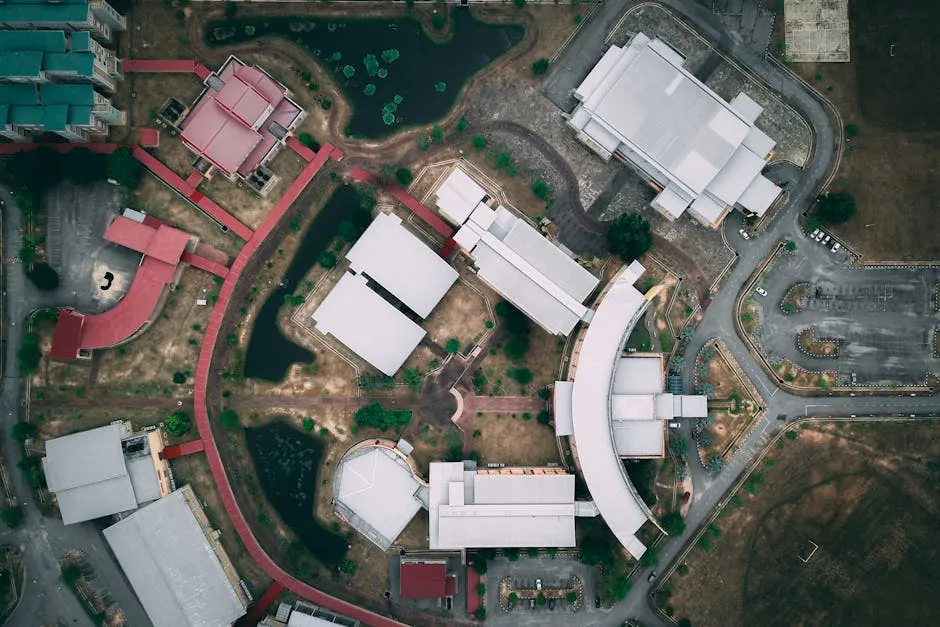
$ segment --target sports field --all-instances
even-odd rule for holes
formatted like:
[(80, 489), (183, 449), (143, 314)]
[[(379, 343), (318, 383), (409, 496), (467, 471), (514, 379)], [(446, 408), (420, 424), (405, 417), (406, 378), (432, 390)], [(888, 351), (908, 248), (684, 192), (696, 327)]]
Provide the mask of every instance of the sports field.
[(675, 618), (689, 618), (696, 627), (743, 625), (913, 625), (940, 613), (940, 540), (935, 533), (940, 525), (940, 497), (935, 488), (940, 472), (940, 423), (890, 423), (827, 423), (796, 430), (772, 444), (767, 456), (717, 518), (703, 542), (694, 548), (656, 596), (662, 607), (670, 606)]

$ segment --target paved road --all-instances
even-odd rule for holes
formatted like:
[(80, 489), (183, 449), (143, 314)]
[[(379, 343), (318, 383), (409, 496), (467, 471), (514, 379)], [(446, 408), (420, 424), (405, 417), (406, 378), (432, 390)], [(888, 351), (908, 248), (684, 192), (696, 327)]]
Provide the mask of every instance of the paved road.
[[(152, 625), (109, 551), (99, 530), (91, 523), (64, 526), (60, 519), (44, 518), (33, 501), (32, 492), (15, 466), (24, 454), (22, 448), (7, 437), (14, 423), (21, 419), (23, 408), (23, 379), (17, 375), (16, 350), (22, 342), (23, 321), (30, 310), (49, 304), (27, 283), (20, 263), (8, 262), (6, 253), (2, 270), (6, 282), (3, 323), (7, 326), (7, 344), (0, 402), (0, 449), (9, 468), (17, 496), (24, 505), (24, 525), (13, 533), (7, 530), (0, 532), (0, 542), (19, 544), (24, 550), (26, 566), (26, 584), (22, 601), (8, 624), (13, 627), (49, 624), (92, 625), (90, 620), (70, 591), (62, 586), (59, 577), (58, 560), (72, 549), (84, 549), (103, 587), (109, 589), (114, 600), (124, 611), (129, 625)], [(6, 189), (0, 188), (0, 197), (7, 200), (3, 223), (4, 251), (18, 251), (20, 242), (21, 218)]]

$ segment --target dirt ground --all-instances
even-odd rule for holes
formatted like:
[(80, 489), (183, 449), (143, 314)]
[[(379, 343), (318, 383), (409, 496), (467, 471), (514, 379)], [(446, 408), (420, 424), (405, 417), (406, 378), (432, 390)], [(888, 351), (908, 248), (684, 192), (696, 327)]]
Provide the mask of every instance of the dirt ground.
[(168, 399), (165, 408), (153, 407), (92, 406), (70, 407), (64, 403), (52, 407), (42, 406), (41, 401), (33, 404), (30, 418), (38, 428), (39, 439), (46, 440), (106, 425), (116, 420), (130, 420), (135, 430), (140, 430), (147, 426), (159, 424), (170, 413), (176, 409), (174, 401)]
[(811, 372), (803, 369), (788, 360), (784, 359), (773, 366), (778, 376), (783, 380), (795, 387), (806, 388), (829, 388), (835, 385), (837, 381), (837, 374), (834, 372)]
[[(847, 139), (843, 161), (831, 189), (846, 190), (856, 197), (858, 213), (851, 221), (832, 229), (863, 254), (862, 263), (885, 261), (932, 261), (940, 257), (940, 243), (934, 235), (940, 226), (940, 217), (934, 209), (938, 201), (935, 173), (940, 166), (940, 130), (936, 123), (936, 95), (927, 77), (936, 66), (935, 28), (940, 16), (940, 4), (906, 0), (888, 5), (868, 0), (850, 3), (852, 59), (851, 63), (813, 64), (795, 63), (789, 66), (834, 103), (846, 124), (857, 127), (857, 135)], [(894, 59), (887, 51), (896, 43)]]
[[(530, 348), (524, 359), (516, 364), (504, 352), (505, 341), (509, 338), (498, 330), (484, 348), (488, 352), (480, 367), (487, 379), (487, 384), (478, 394), (493, 396), (532, 396), (539, 390), (553, 383), (557, 377), (559, 362), (561, 358), (565, 340), (549, 334), (533, 323), (530, 334)], [(512, 368), (528, 368), (533, 374), (532, 382), (525, 386), (521, 386), (507, 375), (507, 370)]]
[(174, 459), (169, 463), (177, 486), (189, 484), (200, 501), (212, 526), (221, 532), (220, 540), (240, 577), (246, 581), (254, 597), (259, 598), (271, 581), (267, 576), (256, 564), (243, 545), (227, 515), (214, 482), (205, 456), (200, 453)]
[(534, 414), (528, 420), (521, 414), (486, 413), (473, 419), (474, 429), (481, 433), (473, 439), (473, 445), (481, 464), (496, 463), (504, 463), (515, 466), (544, 466), (550, 463), (560, 463), (559, 455), (553, 428), (538, 423)]
[(713, 424), (708, 430), (712, 433), (714, 441), (711, 446), (705, 448), (701, 452), (703, 459), (715, 454), (725, 456), (732, 451), (732, 444), (753, 422), (760, 409), (759, 401), (753, 395), (749, 387), (738, 378), (732, 365), (733, 357), (724, 351), (716, 350), (717, 356), (708, 363), (708, 374), (703, 380), (712, 385), (715, 391), (714, 397), (709, 402), (709, 414), (713, 420)]
[(936, 482), (939, 466), (934, 461), (940, 453), (940, 426), (934, 421), (891, 423), (816, 423), (783, 435), (721, 513), (700, 544), (690, 552), (685, 562), (656, 595), (661, 606), (672, 606), (675, 618), (690, 617), (696, 626), (831, 624), (900, 624), (915, 622), (938, 611), (936, 565), (940, 549), (934, 532), (940, 504), (935, 491), (926, 488)]
[(441, 302), (424, 322), (422, 326), (426, 329), (431, 340), (443, 347), (450, 338), (459, 339), (461, 352), (474, 343), (486, 331), (485, 322), (495, 320), (495, 315), (489, 310), (482, 295), (467, 282), (459, 280), (450, 289)]

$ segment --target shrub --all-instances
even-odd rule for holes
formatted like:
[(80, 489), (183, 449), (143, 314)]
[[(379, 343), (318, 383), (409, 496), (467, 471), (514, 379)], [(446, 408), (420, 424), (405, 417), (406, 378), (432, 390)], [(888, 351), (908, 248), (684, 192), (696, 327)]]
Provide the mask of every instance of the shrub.
[(518, 561), (520, 554), (519, 548), (508, 548), (504, 550), (504, 552), (508, 560), (512, 562)]
[(32, 423), (21, 421), (14, 424), (11, 430), (11, 438), (16, 441), (22, 443), (34, 436), (37, 432), (36, 426)]
[(175, 372), (172, 376), (172, 380), (174, 384), (180, 385), (185, 383), (187, 379), (187, 375), (183, 372)]
[(323, 98), (320, 102), (321, 108), (324, 110), (330, 110), (332, 104), (331, 100), (327, 98)]
[(532, 63), (532, 71), (534, 75), (538, 76), (543, 75), (548, 71), (550, 63), (549, 59), (545, 58), (541, 58)]
[(38, 369), (42, 356), (41, 350), (39, 346), (39, 336), (34, 332), (29, 332), (24, 335), (21, 347), (17, 351), (17, 358), (19, 362), (19, 370), (20, 374), (25, 375), (31, 374)]
[(529, 348), (529, 338), (525, 335), (516, 335), (508, 340), (505, 345), (504, 350), (507, 356), (514, 361), (523, 359), (527, 353)]
[(171, 436), (179, 437), (187, 433), (191, 428), (191, 420), (188, 414), (183, 411), (175, 411), (167, 417), (164, 424), (167, 431)]
[(711, 455), (707, 460), (705, 466), (707, 471), (713, 474), (717, 474), (723, 471), (725, 466), (725, 459), (719, 455)]
[(484, 583), (483, 584), (482, 582), (477, 584), (475, 590), (478, 596), (484, 596), (486, 591), (486, 587)]
[(315, 421), (309, 417), (305, 417), (302, 421), (302, 428), (306, 433), (310, 433), (314, 430), (315, 426)]
[(529, 319), (519, 310), (507, 301), (499, 301), (494, 307), (495, 312), (502, 320), (510, 334), (515, 335), (526, 335), (530, 332)]
[(532, 191), (535, 196), (540, 199), (544, 200), (547, 196), (549, 192), (549, 187), (545, 182), (540, 180), (536, 180), (532, 185)]
[(487, 141), (485, 137), (481, 135), (475, 135), (472, 140), (472, 146), (477, 150), (481, 150), (486, 147)]
[(649, 222), (638, 213), (630, 213), (621, 216), (612, 221), (607, 232), (607, 239), (610, 252), (620, 256), (625, 263), (631, 263), (647, 251), (652, 245), (652, 235)]
[(379, 403), (374, 401), (363, 407), (358, 410), (355, 416), (356, 425), (366, 427), (374, 427), (384, 431), (391, 427), (404, 427), (410, 422), (411, 416), (411, 412), (407, 410), (390, 410), (386, 409)]
[(785, 249), (788, 251), (792, 252), (796, 250), (797, 249), (797, 245), (795, 241), (791, 240), (787, 240), (785, 244)]
[(541, 424), (545, 425), (549, 425), (551, 421), (551, 415), (549, 411), (545, 410), (541, 410), (537, 415), (537, 421)]
[(451, 338), (447, 340), (444, 349), (445, 353), (452, 355), (456, 355), (459, 351), (460, 347), (459, 340), (456, 338)]
[(302, 145), (313, 150), (319, 150), (319, 146), (318, 144), (310, 133), (301, 133), (298, 137), (298, 139)]
[(399, 167), (395, 172), (395, 177), (400, 185), (403, 187), (408, 187), (413, 180), (413, 176), (411, 172), (408, 168), (403, 167)]
[(786, 432), (785, 437), (790, 440), (794, 440), (798, 438), (798, 433), (793, 430)]
[(330, 269), (334, 268), (337, 264), (337, 258), (335, 254), (331, 251), (322, 251), (318, 257), (318, 262), (322, 267), (326, 269)]
[(431, 135), (431, 140), (435, 143), (441, 143), (444, 139), (444, 133), (442, 128), (438, 125), (433, 125)]
[(469, 124), (465, 117), (460, 117), (454, 129), (458, 132), (462, 132), (466, 130)]
[(576, 592), (569, 592), (566, 596), (566, 600), (569, 604), (573, 604), (577, 602), (578, 596)]
[(420, 390), (424, 380), (424, 375), (418, 369), (412, 368), (404, 370), (403, 377), (403, 381), (413, 392), (417, 392)]
[(856, 124), (850, 123), (845, 125), (844, 130), (846, 138), (852, 138), (857, 137), (860, 133), (860, 127)]
[(654, 566), (659, 563), (659, 559), (658, 554), (655, 549), (649, 548), (642, 556), (640, 560), (641, 566), (645, 567), (649, 567)]
[(518, 600), (518, 595), (514, 592), (510, 592), (508, 596), (508, 601), (511, 603), (516, 603)]
[(674, 436), (670, 442), (670, 448), (673, 454), (678, 457), (683, 457), (688, 450), (688, 443), (686, 439), (679, 436)]
[(233, 428), (239, 426), (239, 418), (237, 413), (231, 409), (225, 409), (220, 413), (219, 418), (221, 424), (227, 428)]

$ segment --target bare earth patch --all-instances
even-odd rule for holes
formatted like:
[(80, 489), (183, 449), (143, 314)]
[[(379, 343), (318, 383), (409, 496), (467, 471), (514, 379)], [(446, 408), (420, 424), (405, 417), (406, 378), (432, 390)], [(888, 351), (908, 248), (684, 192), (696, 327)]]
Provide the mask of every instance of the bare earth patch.
[(527, 420), (520, 414), (486, 413), (473, 419), (474, 429), (480, 432), (478, 436), (473, 438), (473, 446), (479, 457), (481, 464), (494, 463), (502, 463), (515, 466), (544, 466), (551, 463), (560, 463), (559, 455), (553, 428), (538, 423), (534, 414)]

